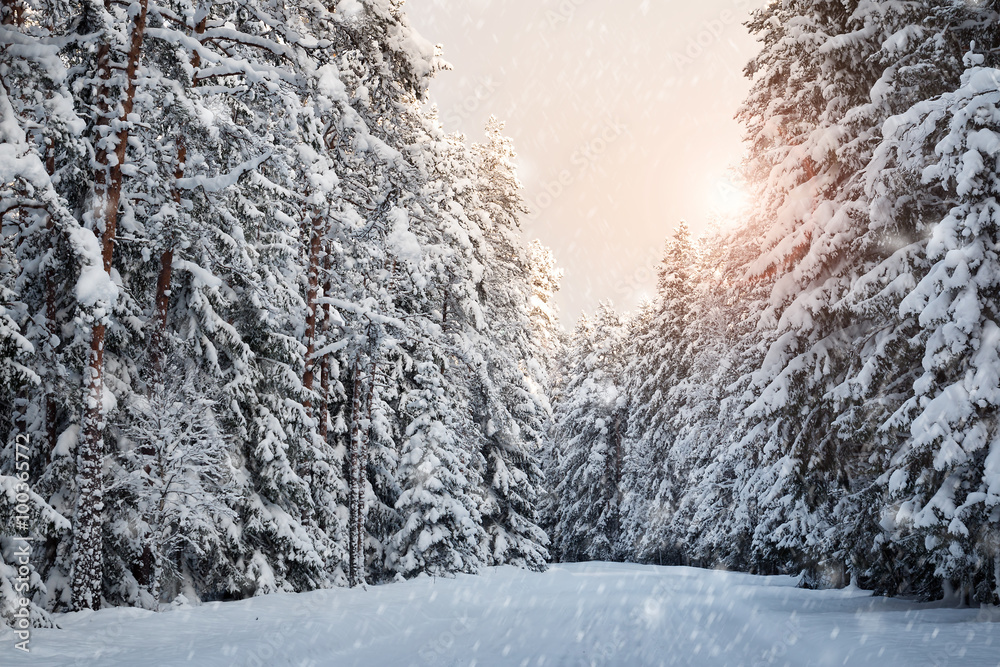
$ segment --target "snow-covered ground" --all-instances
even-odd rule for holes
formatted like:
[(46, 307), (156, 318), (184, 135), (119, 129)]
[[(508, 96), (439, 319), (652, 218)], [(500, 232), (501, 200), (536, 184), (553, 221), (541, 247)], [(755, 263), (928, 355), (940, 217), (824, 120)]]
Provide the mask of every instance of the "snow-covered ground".
[(245, 667), (269, 665), (323, 666), (476, 665), (574, 666), (603, 665), (867, 665), (911, 667), (918, 665), (1000, 666), (1000, 609), (956, 609), (873, 597), (860, 590), (816, 591), (797, 589), (790, 577), (764, 577), (691, 569), (598, 563), (555, 566), (542, 575), (503, 567), (479, 577), (464, 576), (449, 580), (424, 579), (361, 590), (331, 590), (295, 595), (276, 595), (238, 602), (179, 608), (161, 614), (127, 609), (59, 615), (60, 630), (34, 630), (30, 656), (14, 650), (8, 629), (0, 638), (0, 664), (68, 667), (76, 665), (127, 666), (211, 665)]

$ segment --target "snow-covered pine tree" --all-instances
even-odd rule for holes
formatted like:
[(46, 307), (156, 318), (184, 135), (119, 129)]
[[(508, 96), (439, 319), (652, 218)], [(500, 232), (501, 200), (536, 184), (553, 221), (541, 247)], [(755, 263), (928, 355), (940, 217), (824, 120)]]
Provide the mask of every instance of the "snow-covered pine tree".
[(556, 381), (557, 363), (562, 343), (562, 333), (555, 296), (559, 290), (563, 272), (558, 267), (552, 251), (536, 239), (529, 243), (527, 249), (527, 260), (530, 273), (529, 283), (531, 290), (529, 314), (532, 338), (538, 347), (535, 356), (541, 365), (541, 370), (532, 369), (532, 377), (543, 377), (547, 382), (541, 386), (543, 395), (550, 396), (552, 388)]
[[(176, 366), (160, 368), (165, 375), (150, 398), (137, 396), (127, 411), (128, 418), (122, 436), (125, 446), (107, 490), (108, 499), (134, 507), (134, 514), (117, 505), (117, 522), (126, 521), (140, 543), (133, 565), (133, 576), (143, 587), (136, 595), (139, 605), (156, 609), (160, 601), (173, 601), (180, 595), (193, 602), (204, 597), (221, 597), (245, 585), (235, 559), (239, 553), (239, 530), (233, 508), (235, 494), (248, 492), (233, 482), (237, 473), (231, 459), (231, 445), (216, 419), (216, 403), (199, 385), (198, 367), (189, 366), (187, 370)], [(131, 544), (117, 545), (124, 553), (135, 549)], [(112, 531), (112, 540), (126, 531)], [(118, 596), (128, 600), (128, 593), (120, 592)]]
[(919, 70), (908, 58), (932, 38), (928, 35), (909, 36), (906, 31), (921, 11), (917, 4), (882, 7), (877, 3), (803, 2), (774, 4), (758, 11), (751, 24), (764, 46), (747, 70), (755, 84), (741, 113), (751, 146), (748, 173), (757, 187), (756, 225), (766, 229), (761, 256), (746, 267), (748, 278), (774, 281), (770, 298), (753, 336), (761, 336), (766, 353), (752, 379), (739, 448), (744, 451), (737, 507), (752, 507), (753, 518), (743, 526), (752, 532), (752, 560), (773, 568), (820, 559), (833, 505), (850, 485), (850, 462), (860, 458), (859, 440), (841, 437), (845, 432), (827, 428), (840, 414), (829, 393), (847, 378), (859, 342), (871, 333), (872, 323), (837, 306), (859, 276), (878, 258), (878, 248), (868, 239), (867, 204), (861, 175), (878, 141), (871, 129), (891, 114), (891, 109), (919, 90)]
[[(103, 270), (99, 244), (72, 214), (72, 206), (56, 187), (56, 178), (64, 186), (73, 182), (80, 169), (74, 167), (86, 153), (78, 136), (84, 127), (74, 112), (66, 67), (59, 53), (57, 17), (68, 20), (67, 7), (20, 2), (3, 4), (4, 15), (0, 31), (0, 221), (3, 325), (2, 380), (0, 384), (0, 470), (4, 491), (2, 503), (4, 577), (12, 574), (4, 559), (10, 556), (11, 536), (29, 532), (36, 541), (30, 565), (32, 612), (34, 622), (45, 622), (40, 609), (68, 603), (69, 554), (65, 542), (73, 512), (75, 461), (56, 445), (63, 428), (71, 438), (75, 430), (66, 424), (78, 413), (79, 369), (88, 340), (75, 334), (75, 320), (91, 313), (91, 308), (114, 289)], [(18, 495), (25, 492), (25, 482), (31, 511), (29, 526), (14, 526)], [(18, 461), (18, 438), (28, 458)], [(9, 593), (12, 582), (6, 579), (0, 585)]]
[[(870, 163), (880, 149), (878, 129), (886, 118), (919, 100), (941, 93), (956, 74), (955, 25), (978, 31), (988, 22), (979, 11), (950, 4), (808, 3), (777, 3), (761, 10), (750, 26), (762, 36), (765, 48), (747, 71), (757, 80), (742, 114), (752, 144), (748, 172), (758, 188), (758, 207), (748, 227), (764, 230), (760, 256), (742, 262), (743, 283), (759, 293), (763, 284), (771, 294), (761, 317), (749, 310), (737, 318), (741, 332), (730, 357), (737, 379), (728, 391), (726, 412), (740, 416), (733, 443), (720, 448), (682, 504), (681, 514), (690, 527), (708, 526), (691, 546), (711, 560), (727, 554), (729, 564), (765, 570), (819, 563), (823, 559), (846, 562), (854, 574), (892, 571), (897, 553), (886, 549), (874, 508), (879, 492), (875, 480), (901, 441), (890, 433), (880, 434), (873, 425), (885, 423), (903, 401), (913, 372), (905, 345), (916, 331), (893, 313), (908, 279), (905, 264), (918, 254), (920, 235), (906, 222), (933, 210), (932, 195), (902, 184), (906, 170), (890, 170), (882, 181), (874, 175), (890, 166), (885, 159)], [(869, 196), (883, 209), (869, 219)], [(879, 185), (866, 191), (866, 168)], [(730, 489), (728, 501), (711, 489)]]
[(569, 378), (563, 390), (555, 413), (555, 428), (560, 450), (558, 466), (552, 476), (556, 480), (553, 543), (560, 561), (613, 560), (618, 557), (625, 433), (628, 426), (627, 404), (621, 383), (625, 362), (626, 321), (609, 303), (602, 303), (592, 321), (583, 318), (578, 325), (569, 344), (567, 374)]
[(690, 322), (684, 334), (689, 349), (688, 372), (675, 388), (676, 411), (672, 418), (676, 436), (666, 464), (672, 472), (674, 509), (669, 514), (669, 522), (633, 539), (634, 543), (646, 542), (646, 559), (678, 558), (683, 562), (706, 566), (720, 564), (729, 567), (751, 567), (746, 559), (748, 532), (737, 528), (748, 519), (745, 509), (734, 504), (735, 482), (743, 453), (732, 442), (746, 404), (746, 388), (763, 355), (756, 332), (756, 317), (766, 302), (772, 285), (766, 280), (745, 280), (745, 266), (759, 255), (762, 231), (750, 224), (699, 241), (700, 266), (694, 265), (693, 293), (688, 313)]
[(806, 548), (824, 528), (822, 523), (828, 504), (826, 479), (837, 479), (836, 443), (826, 425), (833, 418), (823, 397), (841, 370), (853, 336), (849, 323), (837, 318), (829, 307), (843, 289), (843, 275), (850, 272), (849, 244), (864, 227), (858, 221), (866, 209), (855, 202), (850, 179), (864, 163), (865, 141), (849, 126), (850, 115), (867, 103), (880, 72), (870, 61), (878, 46), (865, 31), (855, 3), (834, 1), (777, 3), (757, 11), (749, 26), (764, 45), (746, 71), (755, 83), (739, 116), (747, 126), (750, 151), (747, 172), (755, 189), (757, 226), (766, 230), (759, 257), (744, 268), (748, 280), (764, 280), (773, 285), (768, 303), (750, 336), (762, 341), (765, 352), (751, 381), (744, 421), (738, 432), (739, 459), (732, 516), (744, 518), (736, 525), (753, 552), (745, 555), (765, 570), (808, 559)]
[(397, 477), (402, 491), (395, 505), (403, 525), (393, 537), (388, 555), (388, 569), (404, 576), (412, 576), (419, 573), (438, 576), (462, 572), (477, 573), (485, 559), (481, 550), (484, 540), (482, 520), (479, 514), (479, 479), (469, 474), (477, 471), (471, 460), (476, 453), (467, 451), (462, 440), (475, 439), (475, 425), (472, 421), (464, 383), (457, 381), (448, 356), (432, 348), (425, 351), (426, 358), (415, 357), (414, 387), (403, 395), (400, 409), (415, 416), (407, 427)]
[(624, 474), (622, 509), (622, 550), (631, 557), (642, 560), (648, 558), (647, 545), (655, 544), (658, 553), (662, 546), (654, 536), (654, 527), (668, 522), (674, 505), (669, 495), (679, 488), (666, 464), (675, 440), (675, 411), (681, 399), (675, 394), (678, 384), (690, 374), (687, 328), (690, 324), (697, 277), (697, 254), (686, 223), (681, 222), (665, 246), (664, 256), (658, 268), (657, 298), (642, 310), (631, 325), (626, 365), (617, 381), (622, 385), (628, 407), (628, 431), (625, 437)]
[[(148, 11), (148, 0), (140, 0), (135, 12), (126, 8), (89, 2), (84, 4), (84, 13), (96, 28), (93, 38), (98, 45), (95, 69), (75, 84), (89, 83), (93, 87), (96, 115), (89, 129), (93, 136), (95, 165), (89, 204), (88, 224), (100, 241), (104, 272), (111, 279), (126, 170), (126, 158), (131, 130), (139, 119), (133, 114)], [(85, 396), (80, 440), (77, 446), (77, 475), (79, 486), (74, 517), (73, 570), (73, 606), (78, 609), (101, 607), (103, 576), (103, 463), (106, 419), (114, 399), (106, 387), (105, 347), (107, 343), (107, 330), (116, 300), (110, 295), (101, 298), (91, 324), (91, 347), (84, 375)]]
[[(6, 3), (1, 69), (11, 113), (4, 113), (3, 176), (4, 242), (13, 245), (3, 269), (3, 369), (17, 379), (0, 390), (0, 402), (15, 419), (0, 423), (5, 445), (20, 429), (33, 435), (34, 530), (46, 540), (33, 595), (41, 609), (133, 603), (153, 607), (180, 593), (191, 599), (216, 599), (428, 573), (474, 571), (487, 562), (542, 566), (545, 537), (534, 522), (539, 473), (534, 456), (547, 416), (543, 331), (531, 325), (531, 263), (516, 230), (520, 208), (510, 146), (494, 129), (489, 150), (472, 151), (419, 106), (430, 76), (445, 65), (437, 49), (414, 33), (396, 0), (368, 0), (328, 6), (251, 2), (234, 5), (152, 1), (132, 5), (61, 7), (46, 25), (31, 2)], [(445, 480), (431, 505), (455, 509), (450, 520), (424, 505), (428, 464), (433, 479)], [(553, 266), (546, 262), (540, 278), (552, 288)], [(62, 39), (70, 26), (88, 38)], [(199, 498), (183, 511), (178, 497)], [(4, 447), (3, 474), (13, 453)]]
[(550, 409), (546, 399), (534, 389), (544, 384), (530, 375), (538, 365), (536, 346), (531, 341), (527, 255), (519, 236), (519, 217), (526, 212), (514, 166), (515, 153), (510, 139), (502, 134), (504, 124), (491, 117), (486, 126), (486, 143), (472, 146), (477, 169), (476, 192), (482, 208), (476, 213), (482, 234), (476, 253), (484, 271), (479, 288), (485, 328), (476, 344), (478, 358), (472, 362), (477, 369), (474, 410), (485, 437), (483, 456), (486, 462), (485, 478), (488, 488), (481, 511), (487, 531), (489, 563), (542, 568), (547, 557), (545, 534), (538, 525), (537, 506), (543, 476), (538, 462), (544, 425)]
[[(1000, 518), (993, 441), (998, 385), (996, 378), (997, 307), (994, 296), (999, 268), (993, 247), (1000, 224), (997, 202), (1000, 197), (1000, 95), (995, 36), (980, 53), (975, 44), (965, 57), (966, 69), (956, 90), (917, 104), (887, 125), (886, 141), (904, 161), (899, 167), (920, 176), (920, 190), (933, 194), (924, 211), (940, 211), (941, 218), (923, 218), (922, 225), (928, 235), (917, 256), (909, 255), (904, 266), (920, 280), (906, 291), (899, 308), (900, 330), (912, 330), (907, 321), (919, 327), (913, 337), (922, 356), (922, 372), (916, 373), (908, 398), (881, 428), (902, 444), (887, 463), (878, 485), (885, 495), (883, 526), (906, 556), (908, 589), (928, 593), (939, 586), (928, 574), (961, 591), (966, 600), (995, 601), (1000, 583), (995, 535)], [(926, 561), (932, 572), (913, 565)]]

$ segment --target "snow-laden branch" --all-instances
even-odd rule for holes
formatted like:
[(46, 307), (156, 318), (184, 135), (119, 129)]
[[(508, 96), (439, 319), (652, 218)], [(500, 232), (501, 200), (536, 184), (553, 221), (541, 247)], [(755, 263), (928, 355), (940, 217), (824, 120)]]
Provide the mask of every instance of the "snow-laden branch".
[(200, 187), (207, 192), (219, 192), (235, 185), (241, 176), (256, 169), (264, 162), (272, 157), (273, 153), (268, 153), (243, 163), (227, 174), (213, 177), (199, 176), (178, 179), (175, 186), (179, 190), (193, 190)]

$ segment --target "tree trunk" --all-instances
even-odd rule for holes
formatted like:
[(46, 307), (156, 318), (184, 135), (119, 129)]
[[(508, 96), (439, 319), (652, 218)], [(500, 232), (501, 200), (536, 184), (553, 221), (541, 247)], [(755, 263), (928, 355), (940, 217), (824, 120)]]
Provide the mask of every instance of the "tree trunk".
[[(172, 267), (174, 252), (172, 239), (167, 239), (168, 246), (161, 255), (155, 303), (156, 319), (151, 339), (153, 369), (155, 376), (154, 384), (160, 382), (164, 368), (167, 322), (171, 291)], [(175, 169), (175, 179), (179, 181), (183, 177), (186, 158), (186, 146), (182, 137), (177, 138), (177, 161)], [(179, 208), (181, 201), (181, 191), (175, 187), (173, 193), (174, 199)]]
[[(329, 435), (329, 424), (330, 420), (329, 412), (330, 376), (331, 367), (329, 355), (324, 355), (320, 361), (320, 390), (319, 431), (322, 442), (326, 445)], [(331, 260), (328, 248), (324, 255), (324, 270), (326, 278), (323, 288), (324, 295), (330, 295), (332, 286), (330, 280)], [(322, 323), (325, 334), (329, 334), (330, 322), (330, 304), (325, 302), (322, 306), (323, 317)]]
[(23, 26), (25, 19), (25, 7), (22, 0), (4, 0), (0, 5), (0, 24), (15, 26), (19, 28)]
[(993, 593), (994, 598), (991, 604), (997, 604), (1000, 600), (1000, 555), (993, 555)]
[[(56, 321), (56, 297), (55, 274), (50, 260), (45, 272), (46, 316), (46, 327), (51, 347), (51, 341), (59, 336), (59, 328)], [(55, 391), (51, 389), (45, 392), (45, 428), (49, 458), (57, 445), (57, 409), (55, 399)], [(46, 169), (50, 177), (55, 174), (55, 152), (52, 138), (46, 138)], [(55, 251), (55, 225), (53, 217), (49, 215), (46, 221), (46, 227), (49, 243), (50, 253)], [(51, 353), (54, 360), (56, 351), (54, 348)]]
[[(100, 609), (103, 572), (102, 543), (103, 484), (102, 475), (103, 435), (105, 423), (103, 404), (104, 379), (103, 372), (106, 320), (110, 315), (111, 304), (104, 304), (105, 311), (94, 324), (87, 368), (84, 377), (86, 398), (84, 408), (81, 442), (78, 447), (78, 476), (79, 482), (73, 552), (73, 605), (75, 609)], [(95, 156), (96, 164), (94, 194), (94, 230), (101, 242), (103, 267), (106, 273), (111, 274), (113, 254), (123, 175), (122, 169), (128, 143), (129, 127), (128, 116), (132, 113), (136, 87), (135, 79), (141, 53), (147, 14), (147, 0), (140, 0), (138, 13), (134, 19), (125, 69), (127, 87), (119, 99), (112, 100), (111, 82), (118, 65), (113, 63), (109, 35), (99, 50), (98, 78), (103, 82), (98, 92), (97, 104), (102, 118), (101, 123), (110, 135), (112, 125), (119, 124), (114, 151), (98, 150)], [(122, 111), (120, 117), (111, 114), (120, 104)], [(110, 138), (102, 134), (97, 140)]]
[(83, 437), (79, 447), (77, 468), (79, 482), (73, 552), (73, 605), (75, 609), (99, 609), (102, 583), (102, 533), (101, 520), (103, 492), (102, 467), (103, 439), (103, 359), (105, 328), (104, 323), (93, 326), (91, 347), (85, 379), (87, 396), (83, 424)]
[[(208, 13), (200, 6), (198, 11), (205, 11), (204, 15), (200, 18), (199, 22), (195, 26), (195, 34), (200, 42), (203, 35), (207, 27)], [(198, 51), (194, 51), (191, 57), (191, 64), (195, 71), (192, 80), (192, 86), (198, 86), (200, 83), (197, 76), (201, 63), (201, 58)]]
[(307, 311), (305, 336), (307, 349), (306, 354), (303, 384), (308, 396), (305, 406), (308, 414), (313, 415), (313, 402), (311, 396), (315, 382), (315, 360), (317, 325), (319, 306), (320, 263), (322, 259), (323, 239), (323, 218), (318, 212), (314, 214), (311, 227), (309, 231), (309, 241), (307, 279)]
[[(368, 385), (366, 396), (367, 406), (363, 406), (361, 400), (362, 383), (361, 378), (361, 358), (360, 353), (355, 368), (353, 407), (354, 416), (352, 430), (352, 468), (351, 487), (353, 495), (351, 509), (352, 521), (351, 586), (365, 585), (365, 550), (364, 546), (365, 528), (365, 485), (367, 470), (367, 451), (371, 436), (371, 420), (375, 387), (375, 377), (376, 365), (374, 337), (369, 330)], [(362, 428), (360, 412), (364, 407), (366, 411), (364, 428)]]
[(362, 513), (363, 491), (362, 450), (363, 429), (361, 427), (362, 394), (361, 377), (361, 355), (359, 354), (356, 360), (353, 373), (352, 394), (352, 425), (350, 453), (349, 496), (349, 585), (353, 587), (363, 583), (364, 555), (363, 534), (364, 530)]

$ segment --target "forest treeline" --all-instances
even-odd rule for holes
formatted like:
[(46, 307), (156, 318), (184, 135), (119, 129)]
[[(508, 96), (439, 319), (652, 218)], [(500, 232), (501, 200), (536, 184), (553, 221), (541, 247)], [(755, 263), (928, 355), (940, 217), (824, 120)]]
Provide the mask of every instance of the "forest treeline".
[(745, 71), (753, 87), (738, 116), (746, 130), (748, 156), (743, 167), (752, 202), (746, 215), (726, 231), (695, 241), (682, 225), (667, 243), (655, 298), (627, 317), (607, 305), (578, 325), (565, 351), (547, 467), (546, 526), (553, 538), (552, 555), (563, 560), (610, 559), (722, 567), (765, 573), (806, 571), (806, 585), (856, 584), (879, 592), (990, 603), (1000, 602), (1000, 117), (1000, 4), (994, 1), (775, 0), (755, 12), (748, 25), (762, 47)]
[[(259, 0), (3, 0), (0, 33), (0, 491), (0, 614), (9, 620), (26, 597), (35, 624), (50, 623), (50, 611), (221, 599), (461, 572), (502, 564), (541, 569), (549, 555), (536, 513), (543, 479), (537, 456), (549, 418), (548, 375), (558, 341), (552, 299), (559, 277), (548, 249), (521, 241), (518, 218), (523, 214), (511, 142), (494, 119), (479, 144), (443, 132), (435, 109), (423, 105), (429, 79), (446, 65), (437, 49), (413, 31), (397, 0), (341, 0), (331, 3)], [(32, 537), (30, 559), (22, 558), (23, 537)]]

